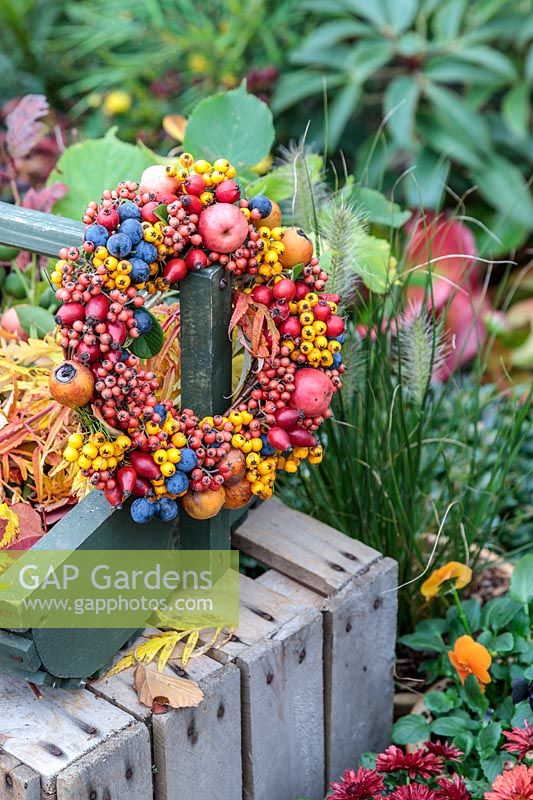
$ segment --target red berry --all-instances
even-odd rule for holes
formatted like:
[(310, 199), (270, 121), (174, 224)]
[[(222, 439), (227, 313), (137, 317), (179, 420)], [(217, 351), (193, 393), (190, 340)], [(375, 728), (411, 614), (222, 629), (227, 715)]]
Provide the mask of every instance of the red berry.
[(254, 301), (260, 303), (264, 305), (269, 306), (272, 301), (273, 294), (271, 289), (269, 287), (262, 285), (256, 285), (252, 291), (251, 295)]
[(184, 181), (184, 186), (187, 194), (192, 195), (199, 197), (206, 189), (206, 184), (204, 180), (200, 175), (196, 174), (192, 174)]
[(216, 188), (215, 193), (216, 197), (219, 202), (228, 203), (232, 204), (240, 199), (240, 189), (238, 184), (233, 180), (223, 180)]
[(120, 220), (118, 212), (113, 208), (102, 208), (98, 214), (96, 218), (96, 223), (102, 225), (108, 230), (114, 230), (118, 225)]
[(295, 296), (296, 292), (296, 285), (291, 279), (286, 278), (279, 281), (274, 285), (273, 290), (272, 289), (274, 298), (279, 299), (283, 299), (288, 301), (292, 300)]

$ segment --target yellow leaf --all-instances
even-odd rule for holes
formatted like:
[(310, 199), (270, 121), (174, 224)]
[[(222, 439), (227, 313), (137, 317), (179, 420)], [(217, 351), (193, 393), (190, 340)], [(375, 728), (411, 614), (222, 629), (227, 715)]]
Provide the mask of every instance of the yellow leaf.
[(135, 670), (134, 679), (134, 685), (141, 703), (151, 709), (155, 701), (159, 705), (168, 706), (175, 708), (197, 707), (205, 696), (196, 682), (190, 680), (161, 673), (154, 669), (140, 663)]
[(199, 629), (194, 629), (196, 630), (191, 631), (186, 644), (183, 651), (181, 659), (184, 666), (186, 666), (191, 657), (199, 638)]
[(118, 661), (106, 675), (105, 677), (110, 677), (132, 667), (136, 663), (135, 658), (133, 653), (128, 653), (125, 657)]
[(20, 525), (18, 517), (5, 502), (0, 504), (0, 519), (6, 520), (7, 522), (2, 538), (0, 540), (0, 548), (6, 547), (13, 543), (18, 537), (20, 530)]
[(172, 138), (181, 143), (184, 141), (187, 122), (186, 117), (176, 114), (165, 115), (162, 122), (162, 126), (165, 132)]

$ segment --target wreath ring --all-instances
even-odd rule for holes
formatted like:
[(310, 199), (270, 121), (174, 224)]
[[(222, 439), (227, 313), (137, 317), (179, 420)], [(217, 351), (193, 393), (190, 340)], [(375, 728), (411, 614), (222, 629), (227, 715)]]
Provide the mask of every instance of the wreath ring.
[[(282, 226), (280, 207), (264, 195), (244, 198), (233, 166), (223, 157), (211, 164), (184, 152), (174, 166), (155, 165), (146, 169), (138, 182), (124, 181), (88, 205), (82, 220), (86, 225), (82, 246), (62, 249), (50, 278), (61, 304), (57, 316), (56, 340), (63, 350), (64, 360), (50, 375), (50, 393), (60, 403), (76, 410), (79, 428), (69, 436), (63, 454), (66, 461), (76, 463), (87, 486), (103, 490), (108, 501), (118, 507), (129, 494), (136, 497), (131, 506), (132, 519), (141, 524), (156, 515), (165, 522), (177, 517), (180, 504), (193, 519), (208, 519), (224, 508), (243, 508), (253, 496), (270, 498), (278, 470), (296, 472), (303, 459), (314, 465), (322, 460), (322, 448), (314, 434), (329, 414), (332, 396), (340, 387), (344, 368), (341, 355), (345, 324), (338, 312), (339, 297), (324, 293), (327, 276), (315, 255), (312, 240), (300, 228)], [(156, 305), (186, 279), (189, 272), (220, 263), (233, 278), (231, 332), (246, 356), (248, 368), (225, 414), (198, 417), (193, 410), (176, 408), (172, 388), (146, 362), (168, 348), (171, 333), (179, 329), (179, 305)]]

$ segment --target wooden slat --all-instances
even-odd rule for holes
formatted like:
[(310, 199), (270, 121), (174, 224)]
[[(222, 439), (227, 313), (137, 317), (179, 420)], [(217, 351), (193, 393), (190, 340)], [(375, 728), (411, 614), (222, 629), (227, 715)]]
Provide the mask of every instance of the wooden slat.
[(39, 776), (28, 767), (17, 759), (0, 751), (0, 796), (6, 800), (41, 800), (41, 786)]
[[(231, 341), (228, 335), (228, 328), (231, 315), (231, 290), (224, 267), (216, 266), (195, 273), (191, 273), (181, 287), (182, 408), (192, 408), (200, 416), (224, 412), (230, 403), (231, 383)], [(230, 512), (223, 511), (214, 519), (202, 521), (192, 520), (184, 512), (182, 516), (180, 541), (182, 549), (228, 549), (230, 545)]]
[(7, 667), (11, 666), (22, 670), (35, 671), (40, 668), (41, 662), (37, 652), (35, 644), (32, 639), (13, 633), (0, 630), (0, 663), (3, 667)]
[(4, 202), (0, 202), (0, 244), (12, 246), (51, 257), (57, 257), (59, 251), (62, 247), (79, 246), (82, 240), (83, 232), (85, 226), (81, 223), (62, 217), (15, 206)]
[[(58, 775), (78, 761), (86, 785), (91, 781), (100, 786), (107, 785), (108, 792), (113, 789), (112, 797), (118, 800), (150, 800), (152, 794), (150, 745), (146, 729), (131, 716), (110, 704), (103, 702), (85, 690), (71, 692), (55, 689), (42, 688), (42, 699), (37, 699), (27, 683), (5, 674), (0, 674), (0, 695), (2, 747), (5, 752), (18, 759), (40, 775), (43, 793), (53, 794), (56, 790)], [(89, 796), (81, 793), (60, 794), (58, 789), (57, 800), (70, 800), (74, 797)], [(132, 782), (125, 776), (130, 765), (138, 772), (137, 781)], [(121, 765), (122, 779), (118, 779), (116, 764), (117, 758)], [(107, 744), (112, 738), (114, 742), (112, 759)], [(82, 760), (93, 751), (95, 756), (87, 761)]]
[[(226, 800), (242, 800), (241, 725), (240, 674), (235, 665), (223, 665), (205, 655), (192, 658), (184, 669), (179, 660), (184, 646), (180, 644), (165, 670), (166, 674), (192, 678), (199, 683), (206, 696), (198, 708), (171, 711), (163, 715), (152, 715), (151, 709), (141, 705), (133, 686), (133, 669), (127, 670), (117, 675), (94, 682), (88, 688), (103, 699), (116, 705), (145, 723), (152, 732), (154, 757), (156, 800), (176, 800), (182, 798), (222, 796)], [(155, 631), (147, 631), (137, 642), (143, 641)]]
[(233, 546), (324, 596), (328, 596), (342, 588), (355, 575), (359, 574), (381, 556), (377, 551), (306, 515), (289, 508), (276, 500), (270, 500), (251, 510), (241, 525), (234, 530), (232, 540)]

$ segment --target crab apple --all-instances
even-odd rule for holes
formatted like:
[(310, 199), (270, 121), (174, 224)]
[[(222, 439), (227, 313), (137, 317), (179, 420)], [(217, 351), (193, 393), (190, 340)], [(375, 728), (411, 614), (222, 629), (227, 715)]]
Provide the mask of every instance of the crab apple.
[(196, 214), (198, 215), (202, 212), (204, 208), (203, 204), (199, 198), (194, 195), (183, 195), (181, 198), (181, 203), (182, 207), (188, 215)]
[(102, 208), (99, 212), (96, 218), (96, 223), (105, 227), (109, 231), (114, 230), (118, 226), (120, 219), (118, 211), (113, 208)]
[(281, 427), (276, 426), (270, 429), (267, 434), (267, 440), (270, 445), (278, 450), (283, 451), (290, 447), (290, 440), (287, 431)]
[(228, 203), (217, 203), (206, 208), (200, 215), (198, 229), (204, 244), (208, 249), (222, 253), (229, 253), (239, 248), (247, 238), (248, 232), (248, 223), (243, 213), (235, 206)]
[(144, 170), (141, 176), (140, 183), (139, 194), (152, 193), (157, 195), (160, 193), (175, 194), (179, 188), (180, 182), (178, 178), (168, 175), (164, 165), (152, 165)]
[(85, 306), (85, 315), (87, 319), (91, 317), (99, 321), (105, 321), (110, 308), (110, 300), (106, 295), (102, 294), (92, 297)]
[(188, 515), (195, 519), (208, 519), (217, 515), (221, 509), (226, 499), (225, 489), (221, 487), (215, 491), (210, 489), (200, 492), (189, 491), (181, 497), (181, 502)]
[(232, 204), (240, 199), (240, 186), (233, 180), (224, 180), (216, 187), (215, 194), (217, 201), (223, 203), (228, 203)]
[(160, 192), (156, 194), (156, 198), (159, 204), (163, 204), (168, 205), (179, 199), (176, 194), (165, 192)]
[(334, 315), (335, 316), (330, 316), (326, 323), (327, 326), (326, 333), (328, 337), (335, 337), (339, 336), (344, 332), (345, 328), (345, 322), (341, 317)]
[(303, 428), (295, 428), (288, 432), (291, 445), (301, 447), (312, 447), (316, 445), (315, 437), (308, 431)]
[(75, 321), (84, 321), (86, 310), (83, 304), (75, 302), (63, 304), (58, 310), (56, 316), (56, 323), (70, 327), (71, 327)]
[(296, 293), (296, 285), (290, 278), (285, 278), (274, 284), (273, 291), (273, 296), (277, 299), (283, 299), (289, 301), (293, 299)]
[(327, 302), (319, 300), (319, 301), (313, 308), (313, 312), (316, 320), (327, 322), (327, 320), (331, 317), (332, 311), (330, 307)]
[(297, 281), (295, 284), (296, 288), (295, 301), (298, 301), (304, 299), (309, 291), (309, 287), (302, 281)]
[(193, 195), (198, 197), (207, 189), (206, 184), (204, 179), (198, 174), (192, 174), (184, 181), (184, 187), (188, 195)]
[(288, 336), (292, 338), (296, 338), (300, 336), (302, 329), (302, 325), (298, 318), (291, 316), (281, 323), (279, 327), (280, 333), (284, 336)]
[(73, 408), (81, 407), (91, 400), (94, 390), (94, 377), (89, 367), (72, 361), (65, 361), (55, 368), (50, 377), (49, 386), (52, 397), (61, 404)]
[(76, 357), (84, 357), (80, 360), (82, 360), (86, 357), (89, 362), (93, 363), (99, 360), (99, 359), (102, 354), (100, 348), (98, 344), (90, 345), (82, 341), (78, 346), (76, 352)]
[(150, 454), (140, 450), (135, 450), (130, 453), (130, 461), (138, 476), (152, 480), (160, 479), (160, 469)]
[(15, 308), (8, 308), (2, 315), (0, 319), (0, 327), (7, 331), (16, 334), (20, 340), (25, 341), (28, 339), (28, 335), (21, 326), (20, 321)]
[(185, 262), (186, 266), (189, 271), (198, 271), (208, 266), (209, 261), (206, 253), (198, 248), (193, 248), (185, 255)]
[(281, 240), (285, 248), (284, 252), (280, 255), (280, 261), (285, 269), (292, 268), (300, 263), (308, 264), (313, 255), (313, 244), (301, 228), (287, 228), (284, 233)]
[(127, 335), (127, 330), (126, 325), (122, 322), (117, 320), (116, 322), (109, 322), (107, 326), (107, 333), (111, 336), (112, 340), (115, 344), (122, 345), (126, 339)]
[(245, 457), (242, 451), (233, 447), (224, 458), (219, 462), (218, 467), (220, 473), (224, 478), (224, 485), (231, 486), (237, 483), (244, 477), (246, 469), (246, 464)]
[(174, 258), (166, 263), (162, 276), (172, 284), (178, 283), (186, 277), (188, 270), (185, 260), (181, 258)]
[(245, 475), (236, 483), (230, 486), (224, 485), (225, 499), (223, 508), (228, 509), (238, 509), (242, 508), (248, 504), (252, 497), (251, 485)]
[(294, 390), (291, 397), (291, 407), (301, 411), (306, 417), (323, 416), (329, 407), (335, 388), (329, 377), (324, 373), (318, 370), (311, 368), (304, 368), (296, 371), (294, 379)]
[(256, 285), (253, 289), (251, 295), (255, 302), (260, 303), (264, 305), (269, 306), (272, 301), (273, 297), (272, 291), (269, 286), (261, 285)]
[(159, 221), (157, 216), (155, 215), (154, 210), (158, 207), (159, 203), (158, 201), (150, 201), (141, 208), (141, 213), (143, 221), (149, 222), (153, 224)]

